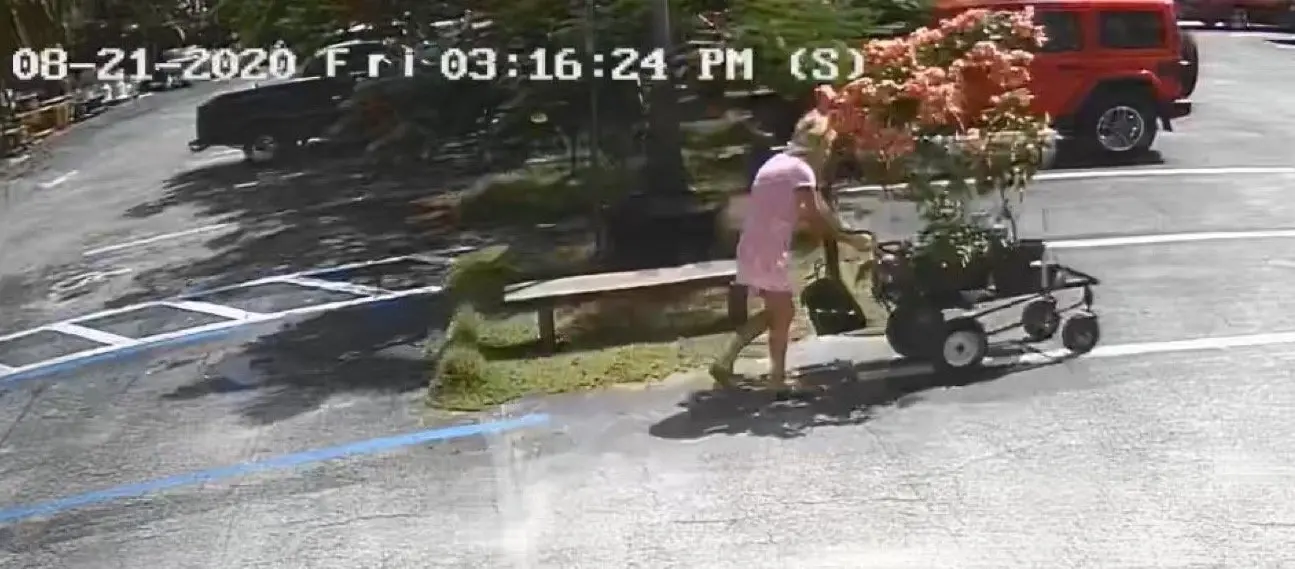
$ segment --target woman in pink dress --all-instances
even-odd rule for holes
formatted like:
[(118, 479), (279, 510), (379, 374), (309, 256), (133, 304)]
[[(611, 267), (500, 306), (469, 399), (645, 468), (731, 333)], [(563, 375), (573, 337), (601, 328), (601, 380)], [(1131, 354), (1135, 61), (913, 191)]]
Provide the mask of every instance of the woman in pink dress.
[(799, 225), (807, 225), (820, 233), (865, 251), (870, 251), (873, 245), (869, 236), (846, 234), (834, 213), (817, 190), (819, 173), (826, 163), (834, 137), (823, 115), (812, 111), (797, 124), (793, 138), (786, 150), (768, 159), (757, 172), (746, 204), (737, 251), (737, 283), (746, 286), (752, 295), (763, 299), (764, 309), (752, 316), (737, 332), (727, 351), (711, 366), (710, 372), (721, 385), (732, 386), (733, 367), (741, 350), (767, 331), (771, 364), (769, 387), (778, 391), (786, 390), (786, 358), (791, 324), (795, 315), (791, 249), (793, 237)]

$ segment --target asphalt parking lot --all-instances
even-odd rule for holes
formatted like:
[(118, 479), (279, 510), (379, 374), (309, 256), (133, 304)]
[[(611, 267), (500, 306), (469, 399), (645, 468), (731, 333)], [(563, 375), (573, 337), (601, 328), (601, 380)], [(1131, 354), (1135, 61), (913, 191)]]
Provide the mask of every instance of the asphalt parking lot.
[[(21, 569), (154, 565), (172, 567), (949, 567), (1295, 567), (1295, 385), (1295, 295), (1283, 286), (1295, 272), (1295, 208), (1285, 194), (1295, 183), (1295, 109), (1285, 102), (1295, 87), (1295, 50), (1281, 48), (1274, 33), (1201, 32), (1203, 67), (1193, 115), (1157, 142), (1157, 154), (1143, 162), (1115, 167), (1078, 164), (1032, 187), (1024, 214), (1027, 232), (1055, 241), (1060, 259), (1099, 275), (1103, 344), (1085, 358), (1012, 360), (950, 386), (921, 369), (874, 364), (891, 356), (875, 340), (842, 338), (799, 346), (792, 359), (802, 364), (836, 364), (822, 373), (826, 392), (814, 400), (783, 404), (699, 396), (705, 384), (685, 377), (652, 386), (521, 402), (484, 417), (429, 424), (419, 409), (425, 372), (418, 347), (406, 336), (359, 333), (391, 318), (360, 309), (260, 325), (217, 339), (0, 385), (0, 566)], [(367, 226), (326, 209), (303, 215), (276, 213), (276, 197), (233, 178), (185, 176), (237, 158), (188, 153), (192, 102), (202, 93), (160, 95), (149, 117), (125, 117), (69, 138), (39, 166), (9, 182), (11, 199), (0, 212), (0, 309), (7, 332), (199, 287), (423, 247), (399, 241), (402, 226), (378, 218)], [(264, 190), (292, 173), (267, 173), (256, 181)], [(347, 186), (335, 200), (367, 207)], [(317, 247), (325, 234), (346, 246)], [(886, 223), (908, 223), (900, 211)]]

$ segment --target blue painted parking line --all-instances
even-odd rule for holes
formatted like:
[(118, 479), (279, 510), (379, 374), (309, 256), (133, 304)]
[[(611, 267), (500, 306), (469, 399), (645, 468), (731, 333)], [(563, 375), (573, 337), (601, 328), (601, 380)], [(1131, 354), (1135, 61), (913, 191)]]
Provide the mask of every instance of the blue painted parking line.
[(219, 480), (241, 477), (262, 472), (303, 467), (317, 463), (351, 457), (376, 454), (424, 443), (437, 442), (480, 435), (494, 434), (543, 425), (551, 420), (546, 414), (531, 414), (512, 419), (421, 431), (400, 435), (367, 440), (347, 444), (274, 457), (268, 459), (179, 475), (87, 493), (30, 505), (13, 507), (0, 510), (0, 524), (11, 523), (34, 517), (55, 515), (70, 510), (130, 498), (135, 498), (162, 491)]

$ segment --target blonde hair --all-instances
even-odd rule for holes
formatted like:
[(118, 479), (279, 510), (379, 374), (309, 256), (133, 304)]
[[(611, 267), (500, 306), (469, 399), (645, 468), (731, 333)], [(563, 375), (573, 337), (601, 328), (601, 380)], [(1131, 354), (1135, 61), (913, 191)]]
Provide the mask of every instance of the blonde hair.
[(788, 143), (788, 151), (804, 158), (816, 166), (821, 166), (829, 156), (836, 138), (836, 131), (832, 129), (828, 116), (816, 110), (811, 110), (800, 118)]

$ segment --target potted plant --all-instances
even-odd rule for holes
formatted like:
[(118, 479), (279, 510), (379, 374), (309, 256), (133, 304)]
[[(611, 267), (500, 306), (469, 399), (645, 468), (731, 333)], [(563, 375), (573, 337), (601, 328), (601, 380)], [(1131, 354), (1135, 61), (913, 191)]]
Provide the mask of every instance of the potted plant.
[[(915, 201), (925, 226), (906, 250), (906, 261), (919, 287), (931, 291), (982, 287), (1007, 279), (1015, 287), (1026, 278), (1037, 243), (1018, 241), (1013, 206), (1023, 198), (1023, 190), (1053, 147), (1052, 133), (1047, 127), (1047, 118), (1031, 111), (1029, 64), (1045, 37), (1034, 23), (1032, 9), (1014, 11), (971, 10), (940, 23), (939, 27), (919, 29), (905, 37), (869, 41), (862, 47), (869, 65), (863, 76), (842, 85), (818, 88), (818, 110), (826, 115), (852, 161), (871, 166), (863, 169), (865, 180), (881, 184), (888, 194)], [(997, 201), (994, 224), (974, 220), (973, 204), (986, 198)]]

